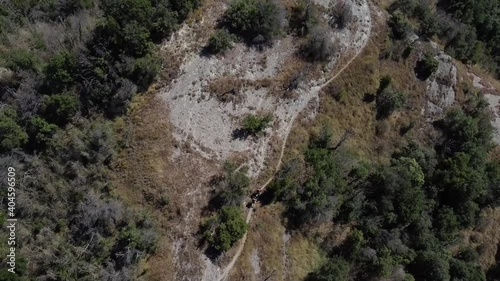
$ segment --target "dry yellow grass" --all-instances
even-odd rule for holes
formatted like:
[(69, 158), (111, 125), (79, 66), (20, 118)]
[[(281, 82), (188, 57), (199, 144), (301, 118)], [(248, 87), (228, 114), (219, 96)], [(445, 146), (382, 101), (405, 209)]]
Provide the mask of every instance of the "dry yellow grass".
[[(469, 245), (477, 249), (480, 256), (479, 262), (483, 269), (487, 269), (494, 265), (500, 241), (500, 208), (488, 208), (483, 210), (478, 226), (473, 230), (464, 231), (462, 234), (463, 239), (461, 245)], [(458, 250), (458, 247), (453, 247), (452, 250)]]
[[(173, 249), (172, 244), (174, 240), (185, 239), (185, 245), (184, 252), (176, 257), (182, 260), (188, 259), (194, 255), (198, 242), (195, 235), (202, 218), (203, 208), (208, 202), (210, 187), (209, 182), (212, 177), (219, 172), (218, 164), (204, 159), (194, 154), (186, 153), (174, 160), (172, 154), (177, 145), (171, 134), (171, 127), (166, 109), (162, 101), (152, 94), (145, 94), (134, 98), (127, 118), (116, 121), (115, 128), (122, 136), (121, 143), (128, 144), (113, 162), (115, 194), (119, 197), (129, 206), (148, 213), (159, 230), (161, 239), (159, 243), (157, 252), (144, 264), (145, 274), (141, 277), (145, 280), (174, 280), (174, 274), (180, 270), (175, 267)], [(200, 269), (186, 274), (194, 274), (193, 279), (202, 270), (196, 259), (192, 259), (192, 267)]]
[[(274, 280), (283, 280), (282, 278), (284, 271), (282, 259), (284, 251), (283, 244), (283, 235), (285, 232), (285, 228), (281, 223), (281, 215), (282, 209), (277, 205), (271, 205), (269, 206), (261, 207), (257, 209), (248, 233), (247, 243), (242, 254), (231, 275), (229, 280), (253, 280), (254, 276), (254, 270), (251, 264), (251, 256), (254, 249), (257, 251), (260, 262), (260, 277), (268, 276), (274, 274)], [(258, 278), (254, 280), (260, 280), (263, 278)]]
[(301, 235), (293, 235), (289, 242), (288, 251), (289, 260), (288, 269), (289, 271), (287, 280), (303, 280), (307, 275), (309, 273), (320, 267), (325, 259), (325, 253), (319, 248), (317, 244), (312, 242), (307, 238)]

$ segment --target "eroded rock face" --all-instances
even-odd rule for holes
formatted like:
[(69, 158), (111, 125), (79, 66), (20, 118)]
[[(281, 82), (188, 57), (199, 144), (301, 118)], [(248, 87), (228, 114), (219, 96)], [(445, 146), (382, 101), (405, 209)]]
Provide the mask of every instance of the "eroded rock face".
[(446, 110), (449, 107), (455, 102), (456, 93), (455, 92), (455, 88), (457, 84), (457, 68), (450, 56), (440, 52), (440, 54), (434, 57), (440, 62), (437, 71), (428, 78), (426, 82), (427, 84), (427, 101), (426, 114), (433, 119), (442, 115)]
[(495, 129), (495, 131), (493, 135), (493, 141), (498, 144), (500, 144), (500, 109), (499, 111), (500, 105), (500, 96), (491, 94), (485, 94), (484, 96), (487, 100), (489, 104), (489, 107), (492, 113), (492, 124)]

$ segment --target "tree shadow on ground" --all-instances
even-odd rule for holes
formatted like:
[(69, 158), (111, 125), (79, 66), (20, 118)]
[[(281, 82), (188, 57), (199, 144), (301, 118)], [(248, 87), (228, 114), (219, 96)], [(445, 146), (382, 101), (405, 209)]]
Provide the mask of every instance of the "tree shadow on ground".
[(251, 135), (247, 130), (240, 128), (236, 128), (238, 129), (233, 130), (232, 135), (232, 139), (235, 140), (245, 140)]

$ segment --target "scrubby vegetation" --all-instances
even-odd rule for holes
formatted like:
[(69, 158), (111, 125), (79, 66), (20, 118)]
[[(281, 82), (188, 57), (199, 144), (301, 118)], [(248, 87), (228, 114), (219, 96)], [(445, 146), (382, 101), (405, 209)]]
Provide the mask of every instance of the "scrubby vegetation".
[(204, 230), (204, 237), (211, 246), (218, 251), (227, 251), (237, 241), (243, 237), (248, 227), (242, 216), (242, 212), (240, 207), (223, 207), (218, 214), (210, 218), (204, 223), (202, 227)]
[[(113, 193), (114, 184), (111, 179), (110, 164), (119, 149), (112, 123), (109, 119), (125, 113), (130, 99), (137, 91), (145, 91), (154, 80), (162, 64), (155, 52), (155, 44), (170, 35), (175, 29), (200, 2), (193, 0), (171, 1), (130, 0), (85, 1), (4, 1), (0, 9), (0, 167), (5, 172), (10, 165), (17, 170), (17, 210), (18, 226), (17, 249), (19, 265), (15, 275), (6, 272), (6, 268), (0, 269), (0, 276), (9, 276), (10, 280), (135, 280), (138, 275), (138, 262), (156, 250), (157, 232), (147, 214), (125, 207)], [(3, 260), (6, 256), (7, 243), (0, 245)], [(4, 200), (0, 213), (4, 221), (6, 208)], [(5, 174), (1, 173), (0, 181), (6, 182)], [(23, 260), (30, 265), (22, 267)], [(5, 238), (6, 232), (1, 232), (0, 236)], [(2, 197), (7, 189), (2, 189)]]
[(209, 52), (214, 54), (221, 53), (231, 48), (232, 44), (235, 39), (227, 30), (223, 29), (221, 30), (217, 30), (210, 38), (206, 47)]
[(210, 247), (219, 253), (229, 250), (234, 243), (243, 237), (247, 229), (247, 224), (244, 220), (242, 212), (243, 201), (248, 194), (250, 179), (246, 176), (247, 167), (241, 167), (238, 169), (233, 163), (227, 162), (224, 166), (224, 172), (222, 176), (216, 180), (216, 194), (214, 194), (209, 206), (213, 210), (213, 214), (203, 222), (200, 228), (202, 234), (202, 238), (207, 242)]
[(406, 94), (394, 88), (391, 84), (391, 78), (387, 76), (381, 79), (379, 88), (377, 92), (376, 98), (377, 112), (377, 119), (389, 117), (393, 112), (402, 108), (405, 104), (407, 99)]
[(243, 119), (242, 124), (242, 129), (247, 133), (251, 135), (255, 135), (262, 134), (267, 127), (271, 124), (272, 118), (270, 115), (259, 115), (249, 114)]
[(280, 1), (270, 0), (236, 0), (231, 2), (231, 4), (224, 16), (224, 25), (228, 27), (229, 30), (245, 39), (248, 43), (257, 45), (268, 44), (278, 37), (283, 33), (286, 21), (286, 11)]
[(307, 38), (306, 43), (302, 47), (302, 53), (304, 57), (312, 61), (326, 61), (332, 57), (338, 48), (332, 40), (328, 35), (328, 31), (324, 27), (320, 26), (316, 26), (311, 29)]
[[(393, 13), (389, 22), (395, 36), (400, 39), (412, 29), (418, 34), (427, 38), (438, 37), (445, 43), (445, 51), (454, 57), (466, 63), (479, 63), (489, 69), (499, 77), (500, 73), (500, 56), (499, 43), (500, 25), (498, 21), (500, 14), (500, 4), (496, 1), (483, 0), (473, 2), (462, 0), (438, 0), (436, 10), (428, 1), (412, 0), (397, 0), (391, 6), (389, 10)], [(406, 16), (416, 20), (416, 25), (411, 26)]]
[[(269, 188), (275, 200), (283, 202), (286, 207), (285, 215), (290, 229), (304, 230), (309, 225), (321, 222), (347, 223), (353, 227), (348, 238), (340, 245), (333, 245), (327, 238), (321, 248), (329, 249), (329, 258), (322, 267), (308, 276), (305, 280), (369, 280), (373, 278), (387, 278), (397, 280), (486, 280), (486, 273), (479, 265), (476, 249), (462, 247), (458, 252), (448, 246), (455, 241), (460, 231), (475, 226), (481, 208), (497, 204), (498, 189), (496, 177), (491, 176), (490, 171), (499, 167), (500, 163), (487, 157), (491, 149), (492, 129), (483, 99), (475, 95), (463, 106), (450, 109), (444, 118), (434, 125), (444, 135), (430, 148), (411, 141), (393, 153), (389, 163), (376, 164), (360, 159), (343, 147), (334, 146), (332, 133), (325, 129), (312, 139), (302, 157), (293, 159), (284, 165)], [(381, 82), (381, 89), (390, 88), (390, 79), (384, 78)]]
[(290, 21), (289, 25), (292, 30), (301, 36), (307, 35), (313, 27), (314, 27), (320, 22), (319, 15), (319, 8), (316, 7), (312, 1), (305, 0), (299, 1), (292, 7), (290, 17)]

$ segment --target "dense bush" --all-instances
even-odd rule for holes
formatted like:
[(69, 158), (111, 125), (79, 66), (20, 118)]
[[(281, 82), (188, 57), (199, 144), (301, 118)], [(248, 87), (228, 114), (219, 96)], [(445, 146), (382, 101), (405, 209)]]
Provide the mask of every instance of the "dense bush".
[(339, 281), (345, 281), (349, 280), (349, 268), (350, 266), (348, 262), (341, 257), (335, 257), (330, 259), (319, 269), (315, 272), (308, 275), (305, 280), (308, 281), (328, 281), (332, 280)]
[(248, 227), (242, 215), (242, 213), (239, 207), (223, 207), (217, 215), (207, 220), (202, 227), (204, 230), (204, 238), (206, 239), (210, 246), (219, 251), (228, 251), (234, 243), (243, 237)]
[(291, 10), (289, 26), (294, 31), (299, 35), (303, 36), (308, 34), (314, 26), (315, 26), (320, 22), (318, 9), (312, 1), (308, 0), (297, 1)]
[(247, 170), (245, 167), (238, 170), (233, 163), (226, 163), (224, 166), (224, 174), (223, 178), (220, 183), (220, 197), (222, 206), (241, 206), (244, 198), (247, 193), (250, 181), (246, 174)]
[(286, 16), (286, 12), (280, 1), (268, 0), (234, 0), (224, 15), (224, 23), (230, 31), (243, 37), (248, 42), (254, 44), (265, 44), (270, 43), (276, 38), (282, 34), (284, 28)]
[[(343, 267), (328, 263), (309, 275), (307, 280), (343, 280), (344, 272), (349, 272), (348, 280), (390, 279), (395, 280), (485, 280), (485, 273), (477, 264), (477, 253), (470, 249), (457, 251), (454, 257), (448, 247), (457, 243), (460, 231), (474, 226), (481, 209), (495, 201), (490, 194), (498, 192), (498, 176), (493, 176), (489, 171), (499, 169), (497, 161), (489, 161), (488, 154), (491, 150), (492, 131), (485, 102), (481, 97), (474, 97), (467, 101), (462, 108), (451, 108), (443, 119), (435, 123), (436, 129), (442, 132), (443, 136), (430, 147), (423, 147), (414, 142), (402, 147), (392, 155), (390, 162), (376, 165), (366, 164), (332, 146), (332, 133), (325, 129), (316, 137), (312, 137), (308, 147), (302, 156), (285, 164), (268, 188), (272, 198), (285, 204), (288, 227), (300, 231), (306, 225), (329, 222), (347, 223), (353, 227), (351, 235), (340, 245), (328, 240), (323, 242), (322, 247), (329, 250), (329, 257), (341, 258)], [(380, 82), (379, 93), (391, 88), (391, 79), (385, 76)]]
[(17, 125), (17, 114), (14, 109), (7, 107), (4, 104), (3, 108), (0, 108), (0, 152), (8, 152), (13, 149), (21, 147), (28, 142), (28, 137), (26, 133), (21, 126)]
[[(445, 51), (454, 57), (466, 63), (480, 63), (487, 68), (498, 75), (500, 74), (499, 38), (500, 26), (497, 20), (500, 14), (500, 6), (497, 1), (483, 0), (472, 2), (465, 0), (442, 0), (438, 1), (436, 9), (426, 1), (420, 0), (399, 0), (392, 3), (389, 9), (393, 14), (393, 18), (400, 22), (402, 12), (409, 17), (414, 18), (419, 26), (418, 30), (421, 35), (429, 38), (436, 35), (442, 40), (446, 46)], [(393, 30), (398, 34), (399, 28), (393, 29), (397, 25), (392, 24)]]
[(385, 81), (381, 80), (381, 83), (376, 97), (377, 113), (377, 118), (385, 118), (391, 115), (395, 111), (401, 109), (405, 104), (407, 99), (406, 94), (393, 88), (392, 86), (388, 85), (384, 85)]
[(243, 130), (249, 134), (252, 135), (257, 135), (263, 133), (265, 129), (269, 126), (272, 120), (272, 119), (271, 115), (266, 115), (262, 116), (250, 114), (243, 119), (242, 126)]
[(220, 29), (222, 30), (217, 30), (210, 38), (206, 47), (206, 49), (210, 52), (215, 54), (223, 52), (231, 48), (234, 40), (233, 36), (225, 29)]
[(337, 27), (341, 29), (346, 27), (352, 22), (353, 18), (352, 5), (349, 1), (342, 0), (333, 2), (329, 8), (329, 13), (331, 17), (329, 22), (332, 27)]
[(335, 43), (329, 35), (328, 31), (325, 27), (317, 26), (313, 28), (308, 36), (306, 43), (301, 47), (302, 54), (306, 58), (313, 61), (326, 61), (334, 55), (338, 48)]
[(392, 33), (392, 36), (396, 39), (402, 39), (406, 38), (406, 37), (411, 30), (411, 26), (408, 20), (404, 14), (400, 12), (396, 12), (391, 15), (388, 24), (391, 29)]
[[(91, 0), (70, 0), (66, 1), (4, 1), (0, 7), (0, 67), (5, 69), (0, 84), (0, 168), (5, 171), (9, 165), (15, 167), (24, 184), (17, 186), (16, 216), (20, 221), (18, 238), (16, 275), (6, 275), (15, 280), (30, 280), (36, 278), (43, 280), (133, 280), (137, 277), (137, 264), (155, 250), (157, 236), (154, 224), (143, 215), (122, 205), (112, 193), (114, 188), (109, 166), (117, 150), (112, 125), (102, 117), (114, 117), (125, 112), (129, 100), (137, 90), (145, 91), (159, 73), (161, 62), (156, 53), (154, 43), (165, 39), (200, 2), (196, 0), (171, 1), (129, 0), (95, 1)], [(5, 252), (7, 245), (1, 245), (0, 252)], [(0, 276), (5, 276), (6, 268), (0, 270)], [(5, 197), (6, 190), (2, 188), (0, 196)], [(0, 211), (0, 220), (6, 216)], [(25, 266), (27, 258), (30, 266)]]

